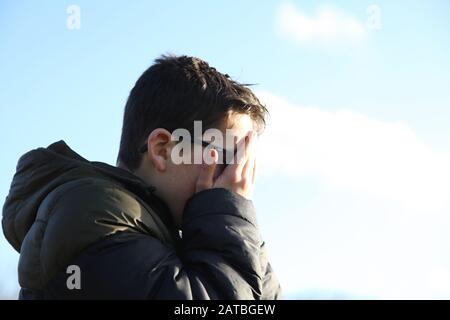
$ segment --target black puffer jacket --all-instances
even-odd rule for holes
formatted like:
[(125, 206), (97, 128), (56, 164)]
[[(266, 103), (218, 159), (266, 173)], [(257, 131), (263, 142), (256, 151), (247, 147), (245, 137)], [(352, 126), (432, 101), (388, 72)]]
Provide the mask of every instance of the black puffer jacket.
[[(104, 163), (88, 161), (70, 149), (62, 140), (47, 147), (27, 152), (19, 161), (9, 194), (4, 205), (2, 225), (5, 236), (20, 255), (18, 272), (22, 299), (274, 299), (280, 296), (280, 288), (266, 257), (264, 242), (260, 238), (252, 202), (224, 189), (212, 189), (195, 194), (187, 204), (184, 212), (181, 238), (174, 225), (166, 205), (153, 194), (154, 188), (146, 185), (144, 181), (127, 171)], [(80, 288), (68, 288), (67, 281), (71, 273), (66, 273), (69, 265), (78, 265), (80, 272)]]

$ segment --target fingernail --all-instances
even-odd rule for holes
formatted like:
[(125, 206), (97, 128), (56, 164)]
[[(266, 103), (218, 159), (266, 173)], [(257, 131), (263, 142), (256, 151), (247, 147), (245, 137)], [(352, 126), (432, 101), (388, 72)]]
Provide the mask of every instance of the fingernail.
[(211, 158), (212, 156), (213, 162), (214, 163), (216, 163), (217, 160), (215, 154), (216, 153), (214, 149), (211, 149), (210, 154)]

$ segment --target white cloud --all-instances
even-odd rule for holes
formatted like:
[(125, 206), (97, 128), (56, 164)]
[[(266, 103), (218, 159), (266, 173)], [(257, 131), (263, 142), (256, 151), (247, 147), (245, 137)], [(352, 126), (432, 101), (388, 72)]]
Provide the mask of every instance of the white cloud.
[(446, 268), (440, 267), (442, 268), (434, 267), (428, 274), (428, 285), (429, 289), (435, 293), (443, 298), (446, 296), (447, 300), (450, 293), (450, 271)]
[(321, 9), (315, 17), (309, 16), (299, 10), (293, 5), (289, 3), (285, 3), (281, 5), (277, 18), (277, 26), (279, 31), (285, 36), (299, 43), (310, 41), (317, 41), (321, 43), (326, 43), (342, 41), (349, 42), (357, 41), (363, 39), (366, 34), (366, 31), (363, 24), (354, 18), (343, 14), (334, 9), (325, 7)]
[[(447, 230), (450, 225), (450, 153), (437, 152), (428, 146), (406, 124), (380, 121), (348, 110), (330, 111), (296, 105), (267, 92), (257, 92), (260, 99), (266, 103), (271, 113), (267, 128), (259, 143), (259, 182), (271, 186), (277, 204), (266, 212), (267, 204), (259, 210), (263, 223), (268, 229), (263, 231), (270, 250), (270, 257), (288, 296), (296, 297), (298, 293), (305, 297), (318, 293), (319, 297), (434, 298), (450, 297), (449, 271), (450, 267), (450, 241)], [(313, 197), (309, 199), (301, 192), (314, 187)], [(280, 178), (287, 177), (288, 185), (279, 186)], [(292, 251), (288, 256), (285, 250), (287, 242)]]
[[(346, 110), (333, 112), (323, 111), (318, 108), (295, 106), (280, 98), (268, 93), (260, 92), (260, 97), (269, 107), (271, 118), (266, 132), (262, 137), (264, 147), (261, 151), (262, 165), (266, 174), (277, 172), (291, 176), (314, 175), (328, 185), (373, 195), (396, 201), (410, 209), (441, 209), (449, 205), (450, 191), (450, 153), (438, 153), (429, 147), (404, 123), (390, 123), (377, 120)], [(285, 161), (287, 154), (292, 161)]]

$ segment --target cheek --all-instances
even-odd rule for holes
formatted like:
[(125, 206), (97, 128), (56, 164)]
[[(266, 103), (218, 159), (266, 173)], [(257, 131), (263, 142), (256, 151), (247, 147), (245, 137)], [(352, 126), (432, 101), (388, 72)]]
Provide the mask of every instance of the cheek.
[(192, 196), (195, 192), (197, 180), (200, 173), (201, 165), (181, 165), (176, 167), (176, 173), (172, 176), (174, 177), (173, 181), (173, 185), (177, 190), (181, 196), (186, 200)]

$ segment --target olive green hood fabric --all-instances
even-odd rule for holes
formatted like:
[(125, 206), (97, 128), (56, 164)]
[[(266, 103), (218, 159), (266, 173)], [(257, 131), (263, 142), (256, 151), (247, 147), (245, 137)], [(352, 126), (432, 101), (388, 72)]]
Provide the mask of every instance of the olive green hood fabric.
[[(173, 244), (177, 231), (172, 223), (168, 209), (153, 193), (155, 188), (148, 185), (142, 180), (128, 171), (100, 162), (91, 162), (85, 159), (72, 150), (62, 140), (52, 144), (46, 148), (39, 148), (26, 153), (19, 160), (9, 193), (4, 203), (2, 224), (5, 237), (16, 250), (21, 253), (19, 264), (19, 282), (22, 287), (39, 290), (43, 289), (51, 278), (87, 246), (105, 237), (122, 231), (149, 234), (170, 245)], [(57, 206), (69, 204), (64, 210), (57, 210)], [(53, 212), (65, 211), (63, 215), (59, 213), (54, 216)], [(80, 198), (85, 199), (82, 204), (78, 202)], [(104, 209), (98, 211), (99, 206)]]

